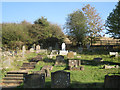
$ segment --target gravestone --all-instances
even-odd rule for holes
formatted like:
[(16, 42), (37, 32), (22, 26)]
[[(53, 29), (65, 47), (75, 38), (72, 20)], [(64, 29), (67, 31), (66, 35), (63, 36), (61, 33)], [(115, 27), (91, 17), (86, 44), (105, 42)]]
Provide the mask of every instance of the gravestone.
[(69, 60), (68, 67), (69, 65), (69, 70), (84, 70), (84, 67), (80, 66), (81, 65), (81, 61), (79, 60)]
[(36, 47), (36, 51), (40, 50), (40, 46), (38, 44)]
[(46, 65), (44, 66), (43, 66), (41, 70), (46, 70), (47, 69), (52, 70), (53, 68), (54, 67), (50, 65)]
[(35, 48), (36, 44), (33, 44), (32, 48), (35, 50)]
[(24, 77), (24, 88), (44, 88), (45, 86), (45, 74), (43, 73), (31, 73), (33, 74), (29, 74)]
[(56, 60), (63, 61), (64, 61), (64, 56), (60, 55), (58, 55), (57, 57), (56, 55)]
[(34, 52), (34, 48), (30, 48), (30, 52)]
[(69, 65), (70, 67), (79, 66), (81, 65), (81, 60), (69, 60)]
[(65, 65), (66, 63), (64, 59), (64, 56), (60, 55), (59, 55), (57, 56), (56, 57), (55, 66), (58, 65)]
[(112, 76), (106, 75), (104, 81), (104, 87), (107, 88), (116, 88), (120, 89), (120, 75), (110, 75)]
[(24, 57), (25, 52), (26, 50), (24, 45), (22, 48), (22, 56)]
[(113, 56), (118, 57), (118, 52), (109, 52), (110, 56)]
[(60, 49), (59, 55), (67, 55), (68, 54), (68, 50), (65, 51), (61, 50)]
[(56, 55), (47, 55), (48, 58), (53, 59), (51, 58), (56, 57)]
[(76, 58), (81, 58), (81, 56), (76, 56)]
[(115, 68), (119, 68), (119, 66), (117, 65), (115, 66), (105, 65), (104, 64), (103, 69), (108, 69)]
[(97, 57), (99, 58), (94, 58), (93, 61), (99, 62), (103, 61), (102, 58)]
[(36, 53), (39, 53), (40, 51), (40, 46), (38, 44), (36, 47)]
[(70, 52), (67, 54), (67, 58), (72, 59), (74, 58), (74, 52)]
[(54, 72), (51, 73), (51, 88), (68, 88), (70, 85), (70, 72), (66, 72), (62, 70)]
[(52, 50), (51, 55), (58, 55), (58, 50)]

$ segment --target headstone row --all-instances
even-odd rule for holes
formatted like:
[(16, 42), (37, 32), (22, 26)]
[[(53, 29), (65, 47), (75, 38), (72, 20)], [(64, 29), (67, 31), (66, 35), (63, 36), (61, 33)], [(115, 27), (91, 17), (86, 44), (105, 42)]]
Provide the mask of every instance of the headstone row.
[[(70, 72), (66, 72), (62, 70), (54, 72), (51, 73), (51, 88), (68, 88), (70, 85)], [(45, 73), (35, 72), (31, 74), (27, 74), (24, 79), (24, 88), (44, 88), (45, 86)]]

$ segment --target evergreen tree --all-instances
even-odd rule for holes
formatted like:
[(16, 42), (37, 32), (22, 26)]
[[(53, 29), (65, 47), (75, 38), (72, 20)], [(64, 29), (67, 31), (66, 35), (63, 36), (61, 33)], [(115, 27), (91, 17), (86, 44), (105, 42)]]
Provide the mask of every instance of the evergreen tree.
[(115, 9), (113, 9), (113, 10), (109, 15), (107, 19), (105, 24), (107, 31), (106, 35), (107, 34), (111, 34), (110, 35), (115, 38), (120, 38), (120, 2), (119, 0), (118, 4), (117, 4)]

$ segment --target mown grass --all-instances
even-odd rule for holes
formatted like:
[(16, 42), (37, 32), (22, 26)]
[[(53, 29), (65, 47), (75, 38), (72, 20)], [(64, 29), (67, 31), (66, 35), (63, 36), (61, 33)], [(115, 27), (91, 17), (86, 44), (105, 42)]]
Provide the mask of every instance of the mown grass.
[[(115, 57), (111, 58), (110, 58), (109, 54), (95, 54), (97, 55), (91, 54), (93, 55), (86, 54), (86, 55), (84, 54), (78, 54), (78, 56), (80, 55), (81, 57), (81, 58), (77, 60), (82, 60), (87, 62), (89, 63), (85, 64), (87, 63), (80, 65), (84, 67), (84, 71), (74, 71), (66, 70), (67, 65), (66, 67), (65, 65), (63, 66), (53, 66), (53, 70), (49, 71), (52, 72), (54, 72), (59, 70), (63, 70), (69, 72), (70, 72), (70, 84), (71, 82), (70, 88), (103, 88), (104, 86), (104, 81), (105, 75), (110, 74), (120, 73), (120, 69), (115, 68), (111, 69), (102, 69), (104, 65), (108, 64), (109, 66), (109, 64), (113, 66), (116, 63), (120, 64), (120, 60), (119, 62), (120, 59)], [(45, 65), (54, 65), (55, 58), (54, 60), (53, 58), (53, 62), (49, 62), (39, 61), (34, 70), (36, 71), (40, 71), (41, 68)], [(48, 77), (45, 79), (46, 83), (45, 81), (45, 86), (46, 88), (50, 88), (51, 86), (51, 77)], [(96, 58), (99, 57), (103, 58), (104, 62), (99, 63), (93, 62), (89, 62), (93, 60), (93, 58)], [(76, 57), (75, 59), (77, 59)]]
[[(93, 52), (85, 51), (81, 54), (77, 54), (77, 56), (81, 56), (81, 58), (76, 58), (76, 57), (73, 59), (80, 60), (82, 61), (82, 65), (80, 65), (84, 67), (84, 71), (72, 71), (65, 69), (67, 68), (67, 64), (62, 66), (54, 66), (55, 60), (55, 58), (51, 59), (50, 59), (45, 56), (44, 55), (43, 61), (40, 61), (36, 64), (35, 69), (31, 70), (32, 71), (40, 71), (43, 66), (46, 65), (52, 65), (53, 67), (53, 69), (49, 72), (54, 72), (59, 70), (63, 70), (69, 72), (70, 72), (70, 88), (103, 88), (104, 86), (104, 81), (105, 75), (110, 74), (117, 73), (115, 74), (120, 73), (120, 67), (119, 69), (115, 68), (111, 69), (102, 69), (105, 64), (110, 65), (108, 64), (113, 65), (115, 65), (117, 62), (120, 66), (120, 57), (116, 58), (117, 57), (110, 58), (109, 53), (105, 51), (104, 53), (104, 51), (96, 52), (97, 53)], [(46, 88), (50, 88), (51, 86), (51, 75), (50, 77), (46, 77), (45, 80), (45, 86)], [(30, 59), (38, 55), (39, 54), (34, 53), (30, 53), (25, 55), (26, 59), (25, 57), (26, 62)], [(93, 59), (99, 57), (103, 58), (104, 61), (100, 63), (101, 62), (97, 63), (99, 62), (93, 62)], [(67, 58), (65, 55), (65, 60), (67, 60)], [(21, 64), (23, 63), (22, 61)], [(83, 62), (84, 60), (84, 64)]]

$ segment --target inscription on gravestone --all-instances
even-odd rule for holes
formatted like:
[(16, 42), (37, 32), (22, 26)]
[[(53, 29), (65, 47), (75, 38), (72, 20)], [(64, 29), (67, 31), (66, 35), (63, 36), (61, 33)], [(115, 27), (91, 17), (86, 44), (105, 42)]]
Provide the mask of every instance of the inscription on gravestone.
[(51, 88), (66, 88), (70, 86), (70, 72), (66, 72), (62, 70), (54, 72), (51, 73)]
[(29, 74), (25, 76), (24, 83), (24, 88), (44, 88), (45, 86), (45, 74), (43, 73), (39, 74), (41, 73), (31, 73), (33, 74)]

